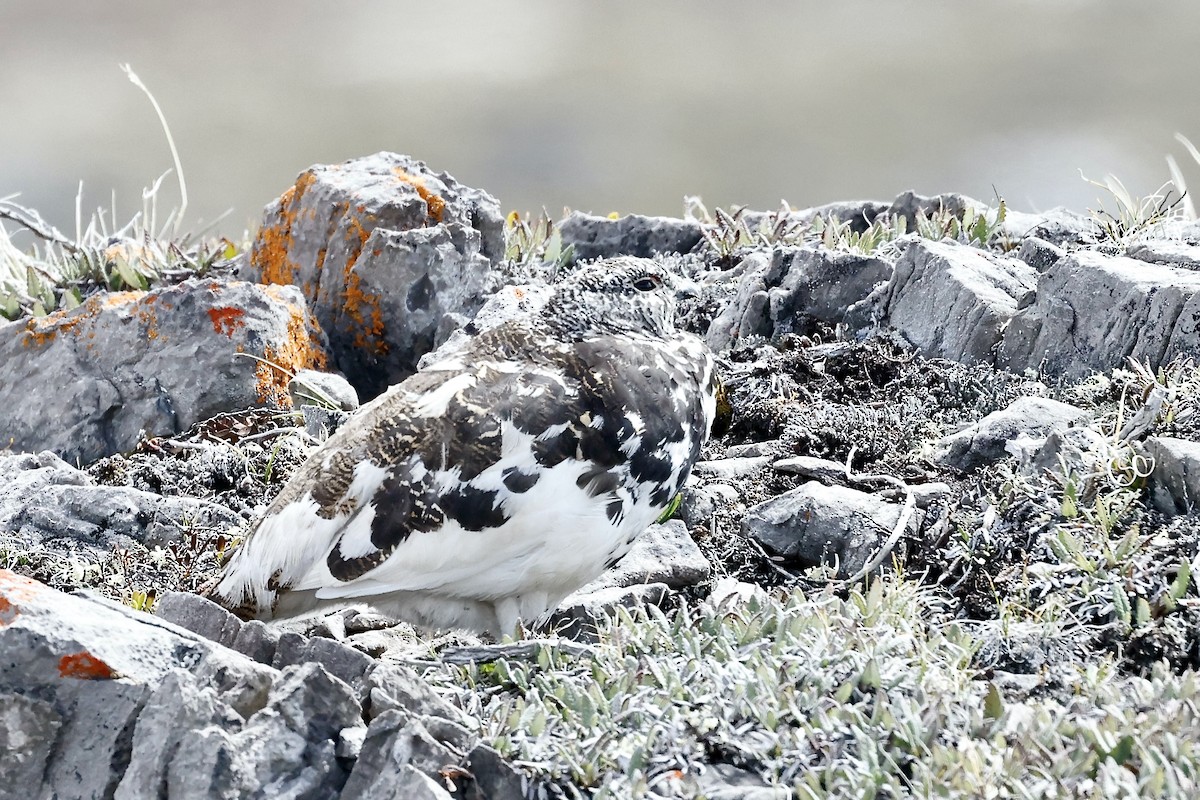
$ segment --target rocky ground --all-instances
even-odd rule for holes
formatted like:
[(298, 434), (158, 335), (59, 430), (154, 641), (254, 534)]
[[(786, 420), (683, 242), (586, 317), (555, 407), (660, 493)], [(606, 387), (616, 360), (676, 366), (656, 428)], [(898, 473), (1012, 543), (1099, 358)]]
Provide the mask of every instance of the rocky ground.
[[(1200, 224), (1171, 209), (1144, 218), (1056, 211), (1035, 216), (953, 195), (765, 212), (710, 212), (692, 199), (684, 219), (571, 215), (558, 223), (501, 216), (495, 199), (407, 158), (386, 154), (311, 170), (269, 207), (249, 253), (226, 253), (203, 271), (103, 242), (114, 275), (41, 287), (2, 285), (0, 439), (0, 592), (1, 796), (118, 797), (599, 797), (1048, 796), (1195, 796), (1196, 669), (1200, 666), (1200, 513)], [(620, 565), (566, 601), (545, 629), (502, 644), (419, 632), (361, 608), (287, 624), (244, 623), (194, 594), (310, 450), (362, 400), (410, 374), (429, 350), (537, 304), (542, 284), (577, 261), (621, 254), (658, 257), (703, 288), (679, 320), (718, 352), (735, 415), (730, 432), (709, 444), (672, 520), (652, 527)]]

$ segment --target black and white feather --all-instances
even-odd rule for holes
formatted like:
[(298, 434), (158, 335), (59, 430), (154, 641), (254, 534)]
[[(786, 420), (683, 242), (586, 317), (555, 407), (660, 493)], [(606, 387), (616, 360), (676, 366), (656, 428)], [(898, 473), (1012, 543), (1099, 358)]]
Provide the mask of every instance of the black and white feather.
[(431, 364), (364, 407), (317, 450), (280, 493), (228, 564), (213, 593), (216, 599), (250, 617), (290, 616), (324, 606), (362, 602), (425, 627), (510, 632), (519, 619), (533, 620), (619, 559), (683, 486), (715, 419), (719, 386), (711, 354), (698, 338), (674, 328), (676, 280), (654, 261), (622, 257), (584, 267), (559, 284), (540, 313), (483, 332), (442, 361)]

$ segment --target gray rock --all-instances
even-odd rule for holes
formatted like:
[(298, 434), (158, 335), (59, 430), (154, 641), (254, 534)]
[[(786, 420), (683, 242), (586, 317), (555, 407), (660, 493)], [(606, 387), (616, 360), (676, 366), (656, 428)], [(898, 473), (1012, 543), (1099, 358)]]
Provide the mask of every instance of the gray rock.
[[(898, 523), (902, 510), (899, 504), (890, 503), (874, 495), (839, 486), (825, 486), (813, 480), (750, 508), (742, 521), (742, 534), (752, 538), (774, 553), (807, 567), (822, 564), (837, 565), (839, 577), (847, 577), (865, 566), (875, 554), (880, 544)], [(912, 532), (919, 530), (920, 512), (908, 523)]]
[(165, 592), (156, 601), (153, 614), (162, 619), (224, 646), (231, 647), (239, 635), (244, 623), (229, 611), (206, 598), (190, 592)]
[(1099, 232), (1095, 222), (1091, 217), (1062, 207), (1055, 207), (1039, 213), (1022, 212), (1011, 208), (1007, 209), (1006, 218), (1000, 227), (1000, 233), (1011, 240), (1020, 241), (1036, 238), (1054, 246), (1061, 247), (1071, 244), (1085, 244), (1094, 242)]
[(303, 405), (300, 409), (303, 417), (305, 433), (318, 441), (323, 441), (331, 435), (351, 416), (347, 413), (313, 405)]
[(20, 694), (0, 694), (0, 777), (0, 800), (26, 800), (34, 795), (34, 788), (40, 787), (63, 721), (52, 703)]
[(622, 255), (645, 257), (669, 253), (688, 253), (698, 245), (702, 238), (701, 225), (697, 222), (664, 217), (649, 217), (638, 215), (628, 215), (615, 219), (572, 212), (559, 225), (563, 247), (572, 246), (576, 260), (591, 260)]
[[(63, 724), (53, 754), (44, 776), (43, 796), (66, 798), (111, 797), (129, 761), (135, 722), (150, 693), (150, 687), (140, 683), (84, 677), (90, 671), (84, 667), (80, 679), (63, 678), (54, 691), (54, 707)], [(8, 643), (0, 643), (1, 651)]]
[(349, 798), (399, 798), (407, 795), (391, 793), (390, 787), (399, 782), (405, 767), (410, 767), (425, 775), (437, 774), (443, 767), (460, 765), (463, 756), (439, 742), (416, 720), (400, 710), (389, 710), (375, 718), (370, 724), (358, 759), (342, 791), (342, 796)]
[(245, 761), (251, 765), (260, 796), (283, 796), (316, 798), (336, 796), (346, 782), (347, 772), (333, 756), (344, 729), (364, 726), (360, 706), (351, 687), (330, 674), (317, 663), (286, 667), (272, 690), (266, 707), (248, 719), (243, 729), (236, 737)]
[(1012, 443), (1020, 439), (1044, 438), (1056, 430), (1063, 430), (1088, 418), (1088, 413), (1071, 405), (1047, 398), (1037, 397), (1021, 397), (1003, 409), (992, 413), (962, 431), (943, 438), (937, 444), (935, 458), (941, 462), (960, 470), (969, 471), (1000, 460), (1014, 454)]
[(1150, 437), (1146, 442), (1146, 453), (1154, 459), (1154, 470), (1150, 478), (1150, 498), (1155, 507), (1166, 514), (1195, 513), (1200, 506), (1200, 443), (1171, 437)]
[(773, 338), (790, 333), (807, 333), (815, 320), (835, 325), (843, 321), (848, 308), (864, 300), (874, 290), (888, 281), (893, 269), (891, 262), (877, 257), (831, 251), (821, 248), (777, 248), (769, 254), (757, 252), (744, 258), (741, 276), (733, 299), (713, 321), (705, 338), (712, 349), (719, 350), (735, 339), (753, 335), (760, 335)]
[(490, 265), (503, 259), (503, 218), (496, 200), (487, 193), (461, 185), (447, 173), (434, 173), (422, 162), (394, 153), (380, 153), (340, 164), (313, 166), (300, 175), (295, 185), (267, 207), (245, 271), (251, 278), (267, 283), (299, 285), (329, 337), (338, 366), (365, 399), (415, 371), (417, 359), (475, 313), (499, 282)]
[(1200, 352), (1200, 272), (1120, 257), (1109, 257), (1093, 251), (1079, 251), (1057, 262), (1040, 277), (1033, 302), (1013, 316), (999, 349), (996, 365), (1018, 373), (1030, 368), (1066, 378), (1082, 378), (1096, 371), (1108, 371), (1134, 358), (1156, 368), (1178, 355)]
[(182, 539), (186, 531), (196, 525), (220, 530), (234, 528), (242, 522), (234, 511), (214, 503), (183, 497), (167, 497), (127, 487), (95, 486), (87, 474), (70, 466), (51, 452), (36, 454), (0, 454), (0, 541), (10, 546), (27, 548), (51, 540), (68, 539), (90, 548), (97, 554), (105, 554), (125, 537), (152, 546)]
[(778, 441), (769, 441), (765, 442), (754, 442), (729, 446), (725, 452), (725, 458), (737, 458), (759, 456), (769, 456), (775, 454), (779, 447)]
[(306, 405), (332, 406), (346, 412), (352, 411), (359, 407), (359, 398), (353, 386), (342, 376), (337, 374), (307, 369), (302, 369), (297, 371), (288, 384), (288, 391), (294, 408), (299, 408)]
[(374, 663), (365, 675), (365, 683), (370, 699), (366, 712), (372, 719), (388, 710), (400, 709), (411, 715), (426, 717), (438, 717), (453, 721), (461, 719), (460, 712), (440, 697), (426, 681), (410, 668), (393, 662), (380, 661)]
[(772, 460), (770, 456), (762, 455), (719, 459), (708, 461), (700, 461), (693, 467), (693, 474), (699, 476), (727, 482), (737, 481), (750, 475), (766, 467)]
[(366, 686), (365, 677), (375, 660), (359, 650), (332, 639), (316, 636), (307, 638), (294, 634), (285, 633), (280, 637), (272, 664), (277, 669), (310, 663), (320, 664), (329, 673), (352, 687), (362, 696)]
[(768, 785), (761, 777), (747, 770), (741, 769), (728, 764), (715, 763), (707, 765), (698, 779), (699, 796), (709, 800), (786, 800), (793, 795), (787, 787)]
[(901, 333), (925, 355), (970, 363), (992, 363), (1003, 333), (1023, 297), (1033, 291), (1037, 278), (1036, 270), (1021, 261), (997, 256), (973, 247), (945, 242), (912, 240), (897, 263), (883, 303), (886, 322)]
[(1171, 266), (1192, 270), (1200, 270), (1200, 245), (1191, 244), (1181, 241), (1165, 239), (1150, 239), (1135, 244), (1129, 247), (1126, 253), (1128, 257), (1146, 262)]
[(669, 593), (669, 588), (663, 583), (649, 583), (625, 587), (617, 586), (573, 593), (563, 600), (558, 607), (546, 617), (546, 625), (559, 636), (586, 642), (596, 640), (596, 626), (620, 607), (631, 609), (653, 605), (660, 605)]
[(503, 759), (497, 751), (486, 745), (480, 744), (468, 754), (466, 766), (471, 775), (471, 780), (479, 796), (488, 800), (521, 800), (526, 797), (526, 781), (523, 775), (508, 762)]
[(440, 225), (429, 228), (399, 231), (375, 228), (352, 267), (343, 293), (326, 301), (334, 305), (327, 332), (339, 367), (364, 397), (371, 398), (415, 372), (420, 357), (445, 342), (452, 332), (470, 320), (499, 285), (501, 276), (480, 251), (481, 237), (476, 230), (459, 225)]
[(144, 709), (137, 719), (131, 746), (132, 751), (128, 766), (116, 789), (115, 800), (132, 800), (160, 796), (168, 780), (168, 769), (188, 731), (211, 727), (230, 732), (238, 730), (244, 721), (209, 690), (199, 687), (191, 674), (178, 669), (168, 673), (147, 701)]
[(799, 475), (826, 484), (844, 483), (847, 478), (845, 465), (830, 460), (808, 456), (795, 456), (774, 461), (771, 465), (774, 470), (786, 473)]
[(1059, 247), (1035, 236), (1031, 236), (1022, 240), (1021, 245), (1017, 253), (1017, 257), (1040, 273), (1044, 272), (1066, 255), (1066, 251)]
[[(290, 407), (287, 372), (326, 364), (325, 337), (309, 316), (299, 291), (285, 287), (268, 288), (248, 283), (193, 279), (147, 292), (99, 294), (73, 310), (0, 325), (0, 363), (5, 364), (5, 379), (0, 385), (0, 441), (18, 451), (52, 450), (70, 462), (87, 462), (135, 447), (141, 435), (160, 436), (179, 432), (218, 413), (256, 406)], [(279, 365), (281, 370), (245, 356), (256, 356)]]

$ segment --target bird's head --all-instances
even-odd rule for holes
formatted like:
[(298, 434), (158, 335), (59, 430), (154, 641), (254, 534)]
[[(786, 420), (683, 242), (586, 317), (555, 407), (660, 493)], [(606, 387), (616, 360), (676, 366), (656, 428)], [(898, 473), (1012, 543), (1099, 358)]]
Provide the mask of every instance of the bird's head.
[(613, 333), (645, 333), (667, 337), (675, 331), (674, 317), (678, 297), (696, 295), (690, 282), (673, 275), (661, 265), (650, 259), (620, 257), (586, 265), (555, 285), (553, 294), (541, 313), (547, 323), (566, 333), (580, 337)]

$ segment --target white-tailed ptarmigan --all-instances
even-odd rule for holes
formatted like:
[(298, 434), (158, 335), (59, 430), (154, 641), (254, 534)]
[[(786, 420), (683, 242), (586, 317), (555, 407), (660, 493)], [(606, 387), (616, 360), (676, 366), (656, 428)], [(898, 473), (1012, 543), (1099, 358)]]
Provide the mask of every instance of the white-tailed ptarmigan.
[(482, 332), (463, 347), (388, 390), (344, 423), (298, 470), (228, 562), (211, 596), (244, 616), (264, 618), (292, 616), (325, 606), (365, 603), (421, 626), (510, 633), (521, 619), (531, 622), (621, 558), (682, 488), (716, 419), (720, 387), (711, 353), (697, 337), (674, 328), (677, 282), (661, 265), (647, 259), (619, 258), (584, 266), (558, 284), (542, 311)]

